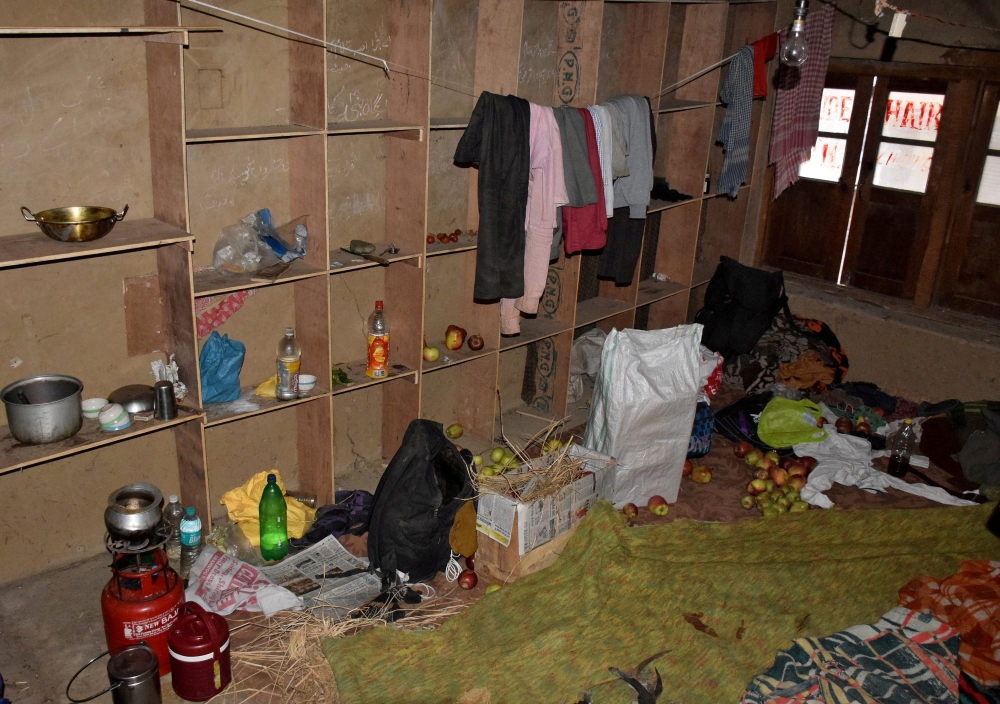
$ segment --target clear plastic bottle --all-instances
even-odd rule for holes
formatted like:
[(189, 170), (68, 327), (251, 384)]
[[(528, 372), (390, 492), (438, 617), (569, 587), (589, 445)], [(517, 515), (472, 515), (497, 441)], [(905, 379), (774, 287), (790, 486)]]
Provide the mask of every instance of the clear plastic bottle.
[(383, 309), (383, 301), (376, 301), (375, 309), (369, 317), (367, 323), (368, 363), (366, 373), (370, 378), (384, 378), (388, 376), (389, 338), (389, 321)]
[(900, 478), (906, 475), (910, 469), (910, 458), (917, 445), (917, 440), (912, 418), (905, 418), (900, 428), (895, 431), (890, 437), (887, 444), (891, 454), (888, 465), (887, 472), (892, 476)]
[(163, 520), (171, 529), (171, 535), (166, 544), (166, 551), (170, 565), (176, 569), (180, 567), (181, 557), (180, 523), (185, 513), (184, 509), (179, 502), (179, 498), (175, 495), (170, 495), (166, 506), (163, 513)]
[(289, 547), (287, 531), (287, 507), (284, 495), (277, 483), (275, 474), (268, 474), (267, 483), (262, 494), (259, 505), (260, 546), (261, 554), (264, 560), (271, 561), (280, 560), (287, 555)]
[(200, 554), (202, 546), (202, 523), (197, 514), (194, 506), (188, 506), (180, 523), (181, 556), (180, 563), (180, 576), (183, 580), (187, 580), (192, 566)]
[(285, 336), (278, 343), (276, 355), (276, 361), (278, 381), (276, 392), (277, 398), (284, 400), (292, 400), (298, 397), (298, 382), (301, 359), (301, 347), (295, 337), (293, 327), (286, 328)]

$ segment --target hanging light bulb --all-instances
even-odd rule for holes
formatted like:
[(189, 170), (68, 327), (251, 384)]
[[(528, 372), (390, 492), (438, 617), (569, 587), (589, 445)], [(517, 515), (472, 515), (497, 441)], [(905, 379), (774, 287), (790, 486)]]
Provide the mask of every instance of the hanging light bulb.
[(783, 64), (794, 67), (800, 67), (807, 59), (808, 45), (805, 35), (805, 18), (808, 13), (809, 0), (796, 0), (796, 5), (794, 11), (794, 18), (789, 32), (780, 50), (780, 60)]

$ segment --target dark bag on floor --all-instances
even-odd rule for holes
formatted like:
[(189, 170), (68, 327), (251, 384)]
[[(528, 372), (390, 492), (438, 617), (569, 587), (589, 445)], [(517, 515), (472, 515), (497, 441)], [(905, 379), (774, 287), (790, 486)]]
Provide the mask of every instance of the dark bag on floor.
[(727, 360), (752, 351), (760, 338), (770, 327), (776, 314), (787, 306), (788, 299), (785, 293), (782, 271), (770, 272), (745, 266), (734, 259), (723, 256), (706, 290), (704, 307), (697, 313), (695, 320), (704, 326), (701, 342), (711, 350), (719, 352)]
[(336, 538), (348, 533), (359, 537), (367, 532), (374, 496), (369, 492), (362, 490), (340, 490), (335, 492), (335, 503), (326, 505), (318, 509), (314, 522), (301, 538), (289, 540), (292, 546), (298, 548), (308, 547), (331, 535)]
[(409, 575), (409, 581), (415, 582), (431, 578), (445, 567), (450, 557), (449, 535), (457, 510), (475, 494), (466, 464), (453, 443), (445, 437), (441, 423), (425, 420), (414, 420), (407, 429), (401, 445), (383, 474), (375, 492), (368, 534), (368, 554), (371, 568), (381, 573), (384, 584), (395, 583), (398, 571)]

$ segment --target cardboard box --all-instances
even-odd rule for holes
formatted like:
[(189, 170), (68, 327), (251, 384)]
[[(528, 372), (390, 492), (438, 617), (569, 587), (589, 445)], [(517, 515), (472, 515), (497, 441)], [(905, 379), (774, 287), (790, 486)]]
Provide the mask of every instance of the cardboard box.
[[(477, 514), (477, 530), (480, 536), (476, 557), (476, 570), (497, 581), (508, 582), (553, 564), (568, 542), (574, 529), (598, 499), (613, 499), (615, 466), (614, 458), (574, 445), (569, 450), (570, 456), (584, 460), (584, 469), (589, 472), (554, 494), (529, 503), (519, 502), (506, 496), (488, 494), (480, 497)], [(549, 460), (540, 457), (531, 464), (538, 465)]]

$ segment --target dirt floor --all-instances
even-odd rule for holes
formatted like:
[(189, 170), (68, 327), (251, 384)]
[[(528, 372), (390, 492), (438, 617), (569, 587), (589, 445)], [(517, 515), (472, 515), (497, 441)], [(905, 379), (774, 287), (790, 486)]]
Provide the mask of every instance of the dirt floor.
[[(105, 649), (99, 594), (110, 575), (108, 556), (93, 559), (68, 568), (0, 588), (0, 669), (7, 684), (7, 696), (18, 704), (44, 704), (50, 702), (65, 702), (65, 686), (76, 669)], [(713, 481), (699, 485), (685, 478), (682, 483), (680, 497), (665, 517), (655, 517), (642, 507), (634, 523), (638, 525), (668, 522), (682, 518), (713, 521), (735, 521), (760, 519), (757, 510), (743, 510), (739, 503), (750, 475), (744, 463), (732, 455), (732, 443), (716, 435), (711, 453), (697, 463), (713, 467)], [(867, 508), (924, 508), (938, 505), (925, 499), (893, 490), (880, 496), (852, 488), (837, 486), (827, 494), (844, 510)], [(483, 596), (488, 581), (482, 578), (476, 588), (465, 592), (439, 574), (431, 583), (439, 596), (426, 604), (471, 604)], [(233, 627), (244, 625), (233, 637), (233, 647), (236, 652), (267, 632), (256, 624), (267, 623), (266, 619), (237, 614), (229, 619)], [(103, 659), (74, 685), (73, 694), (80, 699), (103, 688), (107, 683)], [(310, 678), (322, 677), (326, 702), (336, 701), (335, 686), (325, 662), (319, 661), (311, 643), (301, 645), (314, 670)], [(268, 694), (268, 677), (259, 675), (253, 679), (260, 695), (231, 697), (226, 701), (277, 701), (298, 700), (294, 690)], [(347, 536), (342, 542), (355, 554), (365, 555), (365, 538)], [(181, 702), (173, 693), (168, 676), (162, 680), (163, 702)], [(948, 485), (948, 475), (932, 466), (928, 472), (935, 480)], [(237, 668), (236, 677), (246, 677), (247, 670)], [(111, 702), (110, 693), (94, 701)]]

